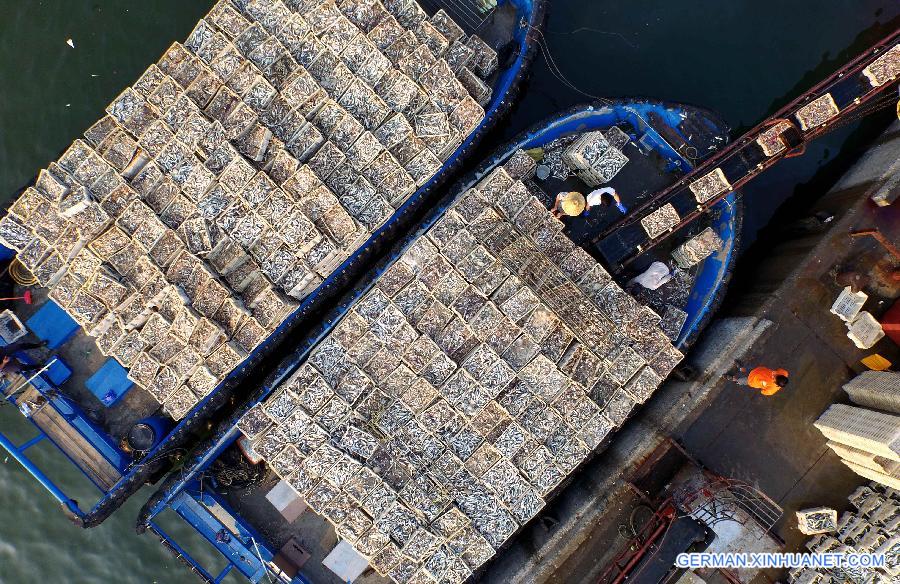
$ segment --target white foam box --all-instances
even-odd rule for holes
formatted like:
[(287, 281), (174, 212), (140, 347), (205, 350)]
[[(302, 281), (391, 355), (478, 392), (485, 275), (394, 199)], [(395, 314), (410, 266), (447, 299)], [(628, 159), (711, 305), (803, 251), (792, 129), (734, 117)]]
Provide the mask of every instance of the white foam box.
[(266, 499), (275, 507), (288, 523), (292, 523), (298, 519), (307, 509), (307, 505), (288, 483), (283, 480), (277, 483), (266, 495)]

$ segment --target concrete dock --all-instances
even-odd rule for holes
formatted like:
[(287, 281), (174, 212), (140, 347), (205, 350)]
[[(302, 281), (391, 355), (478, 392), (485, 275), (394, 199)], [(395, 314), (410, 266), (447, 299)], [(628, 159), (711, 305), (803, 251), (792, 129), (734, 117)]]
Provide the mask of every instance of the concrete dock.
[[(844, 510), (848, 493), (866, 480), (850, 471), (826, 445), (826, 439), (811, 424), (831, 403), (848, 401), (840, 386), (865, 368), (860, 359), (875, 352), (900, 365), (900, 349), (886, 337), (869, 350), (858, 350), (847, 336), (846, 325), (828, 311), (843, 287), (848, 271), (862, 276), (869, 299), (863, 308), (878, 318), (900, 297), (900, 284), (890, 276), (899, 264), (873, 237), (849, 237), (851, 231), (876, 228), (891, 242), (900, 242), (900, 206), (878, 207), (869, 198), (880, 190), (895, 189), (900, 171), (900, 123), (894, 123), (842, 179), (809, 210), (809, 218), (778, 243), (773, 242), (770, 257), (758, 267), (750, 285), (733, 294), (687, 359), (695, 371), (691, 381), (668, 381), (624, 427), (605, 451), (598, 454), (547, 509), (490, 567), (483, 579), (488, 582), (594, 582), (627, 543), (622, 528), (641, 499), (625, 484), (632, 470), (668, 438), (675, 438), (691, 456), (711, 472), (750, 483), (784, 510), (770, 535), (784, 542), (784, 551), (801, 551), (805, 537), (796, 530), (795, 510), (824, 505)], [(737, 359), (749, 366), (763, 365), (790, 371), (790, 384), (770, 398), (722, 379)], [(759, 574), (752, 582), (775, 581), (782, 573)]]

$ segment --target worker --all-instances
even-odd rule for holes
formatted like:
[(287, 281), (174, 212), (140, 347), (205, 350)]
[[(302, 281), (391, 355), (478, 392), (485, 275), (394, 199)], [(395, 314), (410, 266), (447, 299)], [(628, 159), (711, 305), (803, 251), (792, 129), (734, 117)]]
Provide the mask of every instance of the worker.
[(740, 375), (729, 374), (725, 375), (725, 379), (754, 389), (758, 389), (762, 395), (767, 396), (774, 395), (787, 385), (789, 381), (789, 372), (783, 368), (773, 369), (763, 366), (759, 366), (747, 372), (746, 367), (739, 365), (737, 371)]
[(646, 270), (628, 282), (626, 289), (630, 291), (635, 291), (639, 290), (638, 286), (642, 287), (648, 290), (656, 290), (674, 278), (674, 273), (665, 263), (658, 261), (653, 261)]
[(6, 357), (12, 355), (17, 352), (45, 347), (48, 341), (44, 340), (39, 342), (27, 342), (17, 341), (4, 346), (0, 346), (0, 357)]
[(588, 212), (591, 208), (603, 205), (603, 195), (608, 195), (612, 200), (615, 206), (623, 215), (627, 213), (626, 207), (622, 204), (621, 199), (615, 188), (611, 187), (605, 187), (594, 190), (586, 196), (586, 209)]
[(563, 215), (575, 217), (580, 215), (585, 211), (586, 203), (584, 196), (581, 193), (574, 191), (568, 192), (560, 192), (557, 196), (551, 211), (554, 216), (559, 218)]
[(0, 374), (5, 375), (21, 375), (41, 369), (43, 367), (38, 364), (28, 364), (21, 361), (14, 356), (6, 355), (0, 361)]

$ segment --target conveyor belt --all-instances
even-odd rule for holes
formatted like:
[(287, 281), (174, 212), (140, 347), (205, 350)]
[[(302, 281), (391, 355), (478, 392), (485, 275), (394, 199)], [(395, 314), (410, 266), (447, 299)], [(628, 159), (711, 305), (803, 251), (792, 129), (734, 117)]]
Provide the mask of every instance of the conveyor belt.
[[(900, 30), (895, 32), (873, 47), (705, 162), (677, 183), (663, 190), (622, 220), (599, 235), (594, 242), (612, 270), (618, 271), (644, 252), (675, 234), (726, 196), (782, 159), (798, 154), (806, 143), (822, 135), (838, 124), (866, 111), (863, 106), (873, 101), (876, 96), (897, 89), (896, 59), (900, 46)], [(679, 217), (663, 234), (651, 234), (643, 227), (642, 220), (666, 205), (671, 205)], [(690, 188), (700, 180), (713, 175), (724, 177), (729, 188), (701, 201)], [(894, 74), (891, 79), (873, 80), (870, 65), (883, 63), (891, 58)], [(763, 134), (772, 135), (773, 130), (783, 146), (779, 151), (765, 150), (759, 140)], [(836, 112), (829, 119), (811, 121), (813, 102), (821, 104), (823, 109)]]

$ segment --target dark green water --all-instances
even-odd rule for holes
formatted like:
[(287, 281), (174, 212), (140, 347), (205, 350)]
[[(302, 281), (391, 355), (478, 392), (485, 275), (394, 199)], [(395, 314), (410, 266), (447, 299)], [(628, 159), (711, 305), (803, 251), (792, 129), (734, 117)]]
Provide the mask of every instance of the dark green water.
[[(553, 0), (546, 35), (552, 57), (568, 79), (586, 93), (604, 96), (647, 96), (697, 104), (716, 111), (735, 129), (752, 125), (900, 23), (900, 2), (893, 0), (639, 0), (612, 2), (601, 0)], [(211, 0), (0, 0), (0, 204), (10, 198), (101, 114), (104, 107), (174, 40), (182, 40), (211, 4)], [(84, 533), (68, 524), (53, 502), (14, 461), (0, 465), (0, 583), (47, 582), (128, 583), (196, 581), (151, 538), (134, 536), (131, 526), (138, 508), (150, 493), (142, 492), (102, 527)], [(832, 173), (849, 163), (866, 138), (889, 120), (887, 115), (866, 126), (843, 129), (810, 149), (806, 157), (785, 163), (745, 188), (749, 236), (768, 223), (775, 211), (797, 191), (801, 198), (819, 194), (823, 167)], [(559, 110), (589, 99), (556, 80), (540, 56), (513, 116), (489, 142), (493, 145)], [(40, 460), (80, 501), (94, 501), (95, 492), (49, 448), (41, 447)], [(29, 436), (20, 416), (9, 408), (0, 408), (0, 424), (24, 439)], [(191, 536), (182, 528), (179, 542)], [(69, 37), (75, 42), (74, 50), (65, 44)]]

